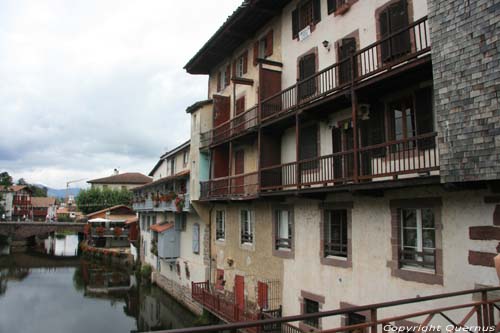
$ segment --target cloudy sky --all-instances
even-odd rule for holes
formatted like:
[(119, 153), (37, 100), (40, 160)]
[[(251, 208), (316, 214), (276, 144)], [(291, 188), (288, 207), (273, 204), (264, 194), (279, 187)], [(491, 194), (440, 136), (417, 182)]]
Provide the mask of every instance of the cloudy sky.
[(64, 188), (66, 181), (83, 178), (90, 179), (109, 175), (115, 167), (122, 172), (133, 171), (148, 173), (162, 153), (189, 138), (189, 118), (185, 111), (186, 107), (198, 100), (206, 98), (207, 76), (191, 76), (181, 68), (243, 0), (198, 0), (184, 1), (162, 0), (0, 0), (0, 171), (7, 170), (16, 180), (22, 177), (33, 183), (40, 183), (57, 188)]

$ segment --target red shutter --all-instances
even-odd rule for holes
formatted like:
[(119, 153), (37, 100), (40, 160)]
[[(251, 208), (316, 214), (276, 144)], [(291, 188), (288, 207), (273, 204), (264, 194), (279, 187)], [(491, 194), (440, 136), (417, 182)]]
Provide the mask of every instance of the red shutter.
[(268, 286), (267, 284), (260, 281), (258, 283), (258, 304), (261, 309), (267, 309), (268, 307)]
[(273, 31), (272, 29), (267, 33), (266, 38), (266, 50), (265, 54), (267, 58), (273, 54)]
[(246, 74), (248, 70), (248, 50), (246, 50), (243, 55), (243, 74)]
[(230, 82), (231, 71), (231, 67), (229, 63), (226, 67), (226, 80), (225, 85), (228, 86)]
[(219, 92), (221, 89), (221, 72), (219, 71), (217, 75), (217, 91)]
[(254, 43), (253, 52), (253, 62), (254, 66), (257, 66), (257, 61), (259, 53), (259, 43), (258, 41)]

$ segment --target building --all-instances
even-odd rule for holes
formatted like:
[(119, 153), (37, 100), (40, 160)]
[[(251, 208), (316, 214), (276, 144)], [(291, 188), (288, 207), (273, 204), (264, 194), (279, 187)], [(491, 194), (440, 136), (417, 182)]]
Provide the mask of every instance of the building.
[[(197, 282), (193, 297), (211, 312), (228, 322), (256, 318), (260, 312), (281, 309), (283, 315), (295, 315), (498, 284), (492, 258), (497, 254), (497, 229), (499, 212), (500, 140), (498, 106), (498, 40), (494, 32), (500, 15), (495, 1), (480, 2), (399, 0), (352, 1), (340, 0), (266, 1), (245, 1), (185, 66), (187, 73), (209, 75), (208, 99), (190, 106), (193, 162), (192, 178), (202, 182), (192, 196), (192, 203), (211, 226), (210, 282)], [(327, 329), (370, 320), (370, 314), (351, 312), (345, 316), (295, 322), (293, 330), (305, 331)], [(418, 312), (420, 305), (414, 304), (391, 314)], [(214, 300), (224, 300), (225, 308), (213, 306)], [(466, 296), (453, 302), (467, 301)]]
[(87, 183), (91, 184), (91, 188), (121, 190), (123, 189), (130, 190), (138, 186), (141, 186), (151, 182), (151, 178), (144, 175), (140, 173), (127, 173), (119, 174), (117, 170), (115, 170), (115, 174), (111, 176), (92, 180), (88, 181)]
[(89, 225), (87, 238), (88, 238), (90, 246), (111, 248), (115, 247), (129, 248), (131, 241), (137, 241), (137, 232), (136, 228), (137, 224), (137, 216), (132, 209), (125, 205), (117, 205), (91, 213), (86, 216)]
[(208, 245), (208, 231), (195, 209), (190, 204), (190, 142), (188, 141), (163, 155), (150, 173), (153, 182), (133, 189), (134, 195), (133, 209), (139, 214), (140, 244), (139, 254), (141, 262), (151, 265), (153, 269), (153, 281), (182, 303), (195, 312), (200, 313), (202, 308), (191, 300), (191, 281), (207, 280), (206, 263), (209, 254), (204, 245)]
[(0, 202), (3, 206), (5, 211), (5, 216), (6, 220), (11, 221), (23, 221), (32, 217), (31, 207), (31, 203), (32, 193), (28, 186), (22, 185), (13, 185), (11, 186), (0, 186), (0, 195), (2, 198)]
[(31, 197), (31, 213), (34, 221), (54, 221), (56, 218), (56, 213), (57, 209), (56, 202), (56, 198), (52, 197)]

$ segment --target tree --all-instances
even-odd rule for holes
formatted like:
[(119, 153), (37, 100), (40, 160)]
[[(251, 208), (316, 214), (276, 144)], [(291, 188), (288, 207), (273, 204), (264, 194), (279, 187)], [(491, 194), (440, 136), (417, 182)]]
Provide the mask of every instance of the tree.
[(80, 192), (76, 198), (76, 203), (79, 210), (86, 214), (89, 214), (96, 211), (111, 207), (117, 205), (131, 205), (132, 201), (132, 192), (126, 189), (118, 190), (91, 188), (89, 189), (80, 191)]
[(24, 178), (20, 178), (17, 182), (17, 185), (28, 185), (28, 184)]
[(7, 186), (12, 186), (13, 184), (13, 178), (10, 176), (8, 172), (1, 172), (0, 175), (0, 185)]
[(34, 197), (47, 197), (47, 188), (42, 186), (32, 185), (28, 185), (29, 189), (31, 190), (33, 198)]

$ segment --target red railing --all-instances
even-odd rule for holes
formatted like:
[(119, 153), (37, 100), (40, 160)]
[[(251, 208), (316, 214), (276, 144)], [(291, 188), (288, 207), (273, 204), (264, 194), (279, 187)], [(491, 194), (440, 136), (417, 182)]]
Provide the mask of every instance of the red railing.
[(427, 23), (427, 16), (414, 22), (407, 27), (388, 36), (356, 52), (350, 57), (328, 67), (309, 77), (304, 79), (274, 95), (261, 101), (261, 121), (264, 122), (273, 117), (278, 116), (297, 109), (305, 105), (319, 100), (324, 97), (344, 90), (365, 80), (398, 67), (405, 63), (418, 58), (430, 52), (431, 46)]
[(439, 170), (439, 158), (436, 141), (437, 133), (429, 133), (406, 139), (393, 141), (360, 148), (356, 151), (351, 150), (311, 159), (263, 168), (261, 170), (261, 190), (266, 192), (298, 189), (315, 185), (332, 186), (355, 182), (355, 159), (358, 159), (358, 180), (371, 180), (379, 178), (413, 174), (417, 176), (422, 173), (428, 173), (435, 170)]
[(255, 106), (234, 117), (228, 121), (216, 127), (212, 130), (211, 141), (212, 144), (216, 144), (222, 142), (231, 138), (245, 133), (255, 128), (258, 124), (258, 106)]
[[(218, 293), (212, 292), (208, 281), (206, 282), (192, 282), (192, 299), (196, 301), (207, 309), (228, 322), (236, 322), (256, 320), (260, 319), (260, 314), (248, 311), (244, 309), (233, 300), (230, 300)], [(248, 329), (247, 332), (260, 332), (260, 330), (252, 329)]]
[(251, 173), (215, 179), (205, 182), (201, 182), (201, 191), (200, 195), (202, 200), (211, 199), (237, 198), (252, 197), (258, 194), (258, 172)]
[[(369, 333), (392, 332), (435, 332), (439, 331), (458, 332), (499, 332), (500, 322), (498, 315), (500, 310), (498, 294), (500, 287), (487, 288), (475, 289), (392, 301), (361, 306), (357, 306), (320, 312), (246, 322), (241, 321), (237, 323), (171, 330), (162, 332), (167, 333), (197, 333), (224, 332), (253, 329), (257, 332), (289, 332), (285, 326), (296, 328), (301, 322), (321, 321), (321, 318), (336, 319), (329, 322), (346, 322), (340, 320), (356, 313), (364, 313), (369, 314), (362, 323), (330, 326), (323, 321), (323, 328), (317, 329), (310, 327), (307, 331), (328, 333), (347, 332), (364, 332)], [(271, 326), (272, 330), (265, 330)]]

